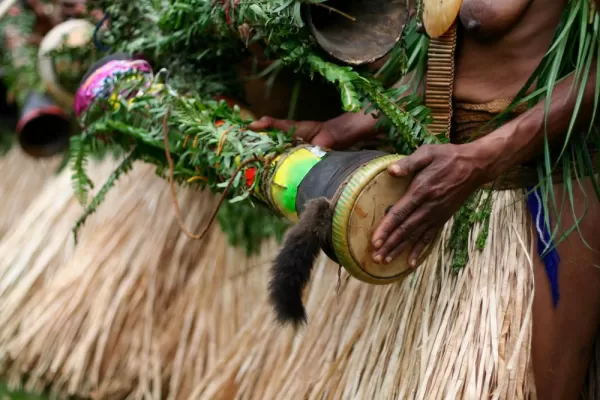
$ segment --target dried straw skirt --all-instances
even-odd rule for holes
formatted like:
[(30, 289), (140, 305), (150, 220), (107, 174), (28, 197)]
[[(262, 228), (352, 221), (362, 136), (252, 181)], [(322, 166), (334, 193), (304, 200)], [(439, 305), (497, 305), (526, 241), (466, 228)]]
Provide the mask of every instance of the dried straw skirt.
[(46, 180), (54, 174), (59, 164), (60, 160), (55, 158), (48, 160), (45, 159), (37, 160), (27, 155), (15, 146), (8, 154), (0, 157), (0, 241), (5, 233), (15, 224), (27, 209), (27, 207), (39, 193), (41, 188)]
[[(192, 241), (182, 234), (174, 218), (165, 182), (154, 176), (152, 168), (140, 164), (119, 185), (85, 227), (78, 247), (73, 246), (70, 229), (82, 209), (73, 198), (69, 171), (48, 180), (21, 218), (0, 241), (0, 372), (13, 383), (37, 391), (48, 385), (54, 393), (99, 398), (245, 399), (370, 398), (481, 398), (495, 392), (499, 398), (524, 398), (533, 391), (529, 356), (533, 286), (531, 267), (532, 244), (529, 217), (520, 191), (496, 191), (489, 239), (484, 251), (472, 250), (469, 265), (458, 274), (448, 268), (451, 253), (441, 240), (423, 266), (401, 285), (373, 286), (350, 279), (343, 272), (338, 290), (338, 267), (322, 258), (306, 294), (309, 325), (296, 336), (276, 324), (265, 299), (268, 264), (276, 248), (267, 246), (259, 260), (252, 260), (228, 246), (217, 225), (203, 242)], [(190, 227), (200, 228), (215, 204), (214, 196), (182, 189), (180, 199)], [(94, 167), (94, 181), (101, 181), (116, 164), (108, 161)]]
[[(98, 398), (233, 399), (479, 399), (484, 398), (519, 399), (535, 397), (530, 355), (533, 290), (532, 256), (535, 252), (530, 219), (521, 191), (495, 191), (489, 237), (484, 251), (473, 248), (468, 266), (458, 274), (449, 269), (451, 253), (440, 240), (428, 260), (403, 283), (376, 287), (356, 281), (322, 257), (305, 297), (310, 322), (297, 336), (276, 324), (265, 296), (268, 264), (276, 248), (267, 244), (260, 259), (252, 260), (228, 246), (217, 225), (203, 242), (192, 241), (182, 234), (174, 220), (167, 185), (147, 166), (139, 165), (119, 185), (85, 227), (77, 247), (73, 246), (70, 229), (82, 209), (73, 198), (69, 171), (47, 179), (20, 218), (0, 240), (0, 373), (14, 385), (23, 384), (32, 391), (48, 386), (56, 394)], [(214, 196), (182, 189), (180, 199), (189, 226), (200, 229), (215, 204)], [(94, 167), (94, 181), (101, 181), (116, 165), (108, 160)], [(589, 377), (597, 376), (594, 366)]]
[[(49, 386), (54, 393), (98, 398), (251, 399), (357, 398), (362, 399), (477, 399), (490, 397), (512, 399), (535, 397), (530, 356), (533, 287), (532, 256), (535, 252), (530, 220), (521, 191), (495, 191), (489, 238), (483, 252), (472, 248), (469, 264), (458, 274), (449, 269), (451, 252), (441, 239), (426, 262), (403, 283), (377, 287), (353, 280), (324, 258), (320, 261), (306, 295), (309, 323), (297, 336), (276, 324), (265, 298), (268, 264), (276, 250), (272, 244), (266, 246), (260, 259), (249, 259), (228, 245), (217, 225), (203, 242), (191, 241), (179, 231), (165, 181), (154, 176), (153, 168), (140, 164), (116, 188), (83, 229), (77, 248), (72, 244), (71, 226), (82, 210), (73, 197), (69, 170), (53, 177), (49, 172), (32, 178), (35, 170), (8, 170), (22, 157), (13, 153), (0, 164), (4, 176), (2, 202), (27, 192), (11, 210), (20, 205), (22, 212), (1, 216), (7, 233), (0, 237), (0, 371), (14, 386), (22, 383), (32, 391)], [(189, 227), (200, 229), (216, 203), (212, 195), (181, 189), (180, 200)], [(93, 180), (101, 182), (116, 165), (108, 161), (93, 167)], [(21, 168), (40, 168), (26, 159)], [(29, 181), (26, 191), (15, 187)]]
[[(22, 216), (0, 240), (0, 374), (13, 386), (24, 385), (29, 391), (41, 391), (46, 387), (56, 394), (100, 398), (184, 398), (227, 350), (238, 332), (257, 310), (266, 289), (264, 274), (268, 259), (248, 259), (243, 252), (230, 248), (216, 223), (204, 241), (192, 241), (182, 234), (173, 216), (173, 206), (166, 183), (154, 175), (153, 169), (146, 165), (137, 165), (133, 172), (122, 180), (81, 232), (79, 244), (75, 247), (71, 235), (73, 223), (83, 210), (73, 197), (69, 170), (48, 180)], [(213, 195), (182, 189), (179, 198), (188, 226), (197, 230), (201, 228), (216, 205)], [(115, 168), (116, 162), (107, 161), (92, 168), (94, 181), (100, 182)], [(271, 254), (276, 250), (272, 244), (265, 247), (264, 254)]]
[[(469, 264), (458, 274), (449, 269), (451, 252), (445, 247), (445, 239), (438, 242), (431, 255), (418, 271), (403, 283), (387, 286), (370, 286), (342, 275), (340, 290), (336, 291), (337, 267), (322, 259), (306, 297), (308, 326), (297, 336), (273, 323), (268, 305), (264, 304), (232, 342), (226, 356), (204, 377), (190, 398), (197, 399), (429, 399), (477, 399), (488, 398), (519, 399), (535, 397), (530, 355), (533, 290), (533, 243), (529, 217), (521, 191), (497, 191), (495, 196), (487, 245), (483, 251), (472, 249)], [(441, 239), (449, 236), (448, 224)]]

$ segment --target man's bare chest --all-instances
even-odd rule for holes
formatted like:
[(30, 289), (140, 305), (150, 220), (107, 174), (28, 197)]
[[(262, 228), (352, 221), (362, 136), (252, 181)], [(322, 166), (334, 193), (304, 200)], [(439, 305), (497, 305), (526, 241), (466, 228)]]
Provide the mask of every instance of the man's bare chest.
[(503, 36), (517, 24), (534, 0), (463, 0), (459, 16), (462, 24), (465, 30), (474, 34), (480, 35), (484, 38), (497, 38)]

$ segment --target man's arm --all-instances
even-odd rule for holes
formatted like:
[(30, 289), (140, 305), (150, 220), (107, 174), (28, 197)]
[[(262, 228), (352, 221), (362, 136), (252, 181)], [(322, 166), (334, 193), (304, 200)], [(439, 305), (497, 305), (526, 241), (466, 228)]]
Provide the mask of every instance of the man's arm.
[[(288, 131), (295, 127), (294, 135), (308, 142), (328, 148), (341, 149), (351, 146), (358, 142), (372, 138), (378, 133), (375, 129), (377, 120), (372, 113), (365, 114), (366, 109), (356, 113), (345, 113), (338, 116), (325, 122), (281, 120), (265, 116), (249, 125), (250, 129), (258, 131), (272, 128), (284, 131)], [(412, 83), (413, 73), (408, 73), (393, 87), (399, 87), (407, 84)], [(416, 92), (422, 95), (424, 92), (424, 86), (422, 81), (417, 85)]]
[[(525, 113), (499, 128), (490, 134), (476, 141), (478, 148), (489, 162), (485, 169), (485, 176), (491, 181), (509, 170), (530, 160), (534, 156), (542, 152), (544, 141), (544, 136), (547, 135), (549, 142), (562, 144), (561, 142), (570, 125), (580, 86), (573, 88), (573, 76), (567, 78), (555, 86), (547, 117), (545, 113), (546, 103), (545, 99)], [(596, 80), (596, 68), (591, 68), (578, 115), (577, 124), (581, 127), (586, 128), (590, 122), (593, 111)]]
[[(554, 88), (548, 115), (545, 115), (545, 101), (541, 102), (527, 112), (482, 138), (463, 145), (446, 144), (423, 146), (413, 154), (394, 163), (388, 170), (391, 175), (401, 178), (413, 176), (412, 182), (404, 196), (390, 209), (373, 234), (374, 262), (379, 263), (388, 263), (411, 246), (409, 258), (411, 265), (415, 266), (425, 246), (433, 241), (437, 232), (464, 203), (473, 192), (484, 183), (494, 180), (512, 168), (523, 163), (542, 151), (545, 135), (553, 142), (560, 142), (568, 129), (579, 89), (572, 87), (573, 78), (566, 78)], [(578, 119), (582, 126), (589, 124), (594, 104), (595, 78), (594, 67), (585, 88)]]

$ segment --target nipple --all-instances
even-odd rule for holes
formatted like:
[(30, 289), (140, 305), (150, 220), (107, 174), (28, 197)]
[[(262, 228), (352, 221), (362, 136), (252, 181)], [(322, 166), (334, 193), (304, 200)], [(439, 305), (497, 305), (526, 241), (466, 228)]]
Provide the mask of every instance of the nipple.
[(469, 18), (467, 22), (465, 24), (463, 21), (466, 30), (470, 32), (473, 32), (478, 30), (481, 26), (481, 22), (477, 19), (475, 19)]

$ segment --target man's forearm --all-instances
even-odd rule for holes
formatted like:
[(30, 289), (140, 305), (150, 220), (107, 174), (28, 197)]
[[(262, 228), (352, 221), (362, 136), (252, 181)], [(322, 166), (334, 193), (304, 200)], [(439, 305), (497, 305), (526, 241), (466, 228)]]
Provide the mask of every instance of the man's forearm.
[[(569, 127), (579, 92), (579, 86), (573, 87), (573, 78), (569, 77), (555, 86), (547, 117), (545, 113), (546, 101), (543, 100), (525, 113), (499, 128), (487, 136), (473, 143), (478, 149), (487, 163), (486, 178), (492, 180), (516, 166), (523, 164), (542, 152), (546, 134), (550, 143), (561, 143)], [(576, 127), (587, 128), (593, 112), (596, 70), (592, 68), (589, 75), (578, 115)]]
[(359, 140), (363, 140), (375, 134), (375, 127), (377, 123), (377, 119), (371, 114), (366, 114), (362, 111), (357, 113), (346, 113), (339, 116), (326, 122), (337, 146), (343, 147), (349, 143), (353, 143)]

